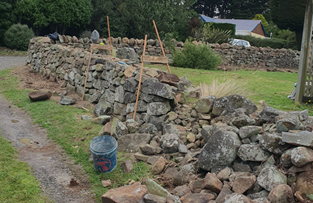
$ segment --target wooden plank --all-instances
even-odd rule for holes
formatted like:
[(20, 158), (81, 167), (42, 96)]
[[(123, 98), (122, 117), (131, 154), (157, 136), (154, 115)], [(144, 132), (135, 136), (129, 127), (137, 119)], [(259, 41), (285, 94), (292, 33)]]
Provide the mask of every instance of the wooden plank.
[(114, 48), (110, 45), (106, 45), (96, 44), (92, 44), (91, 47), (92, 49), (105, 50), (111, 50)]
[(312, 17), (313, 17), (312, 6), (312, 0), (307, 0), (304, 25), (301, 49), (300, 59), (298, 75), (296, 91), (295, 100), (295, 102), (302, 102), (303, 97), (305, 92), (305, 89), (307, 74), (308, 61), (309, 51), (312, 35), (312, 26), (313, 22)]
[(150, 62), (155, 63), (168, 64), (168, 59), (169, 58), (165, 57), (159, 56), (161, 57), (153, 56), (142, 56), (143, 63), (144, 62)]

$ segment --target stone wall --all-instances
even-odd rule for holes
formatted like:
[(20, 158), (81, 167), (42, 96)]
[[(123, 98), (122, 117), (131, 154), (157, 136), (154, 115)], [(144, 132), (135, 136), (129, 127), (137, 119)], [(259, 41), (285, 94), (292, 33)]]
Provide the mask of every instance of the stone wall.
[[(84, 99), (97, 104), (95, 110), (95, 116), (108, 115), (114, 115), (122, 121), (132, 117), (134, 110), (140, 72), (140, 66), (132, 65), (128, 65), (117, 58), (111, 56), (111, 55), (93, 54), (91, 58), (90, 68), (88, 74)], [(30, 41), (27, 62), (33, 70), (53, 81), (56, 81), (69, 90), (76, 92), (79, 96), (83, 95), (85, 78), (87, 73), (87, 67), (90, 53), (79, 43), (74, 43), (52, 44), (49, 38), (34, 38)], [(176, 75), (166, 73), (157, 69), (144, 68), (142, 80), (141, 91), (138, 106), (136, 120), (141, 124), (151, 117), (159, 117), (166, 114), (175, 107), (175, 97), (179, 96), (185, 89), (192, 93), (193, 88), (191, 83), (185, 78), (179, 79)], [(181, 98), (176, 99), (180, 102)], [(148, 119), (147, 115), (151, 116)]]
[[(298, 51), (288, 49), (273, 49), (269, 47), (264, 48), (254, 47), (233, 46), (226, 44), (209, 44), (213, 51), (223, 57), (223, 66), (233, 66), (258, 68), (275, 68), (298, 69), (300, 58), (300, 52)], [(117, 50), (116, 56), (122, 59), (128, 59), (127, 63), (132, 64), (140, 62), (140, 57), (142, 56), (143, 50), (144, 40), (131, 38), (132, 39), (118, 37), (111, 39), (112, 44)], [(73, 47), (78, 47), (83, 48), (88, 52), (90, 49), (90, 39), (86, 38), (80, 39), (79, 40), (75, 37), (60, 35), (58, 41), (52, 43), (70, 44)], [(150, 39), (147, 42), (146, 55), (155, 56), (161, 56), (162, 52), (158, 40)], [(184, 47), (184, 42), (176, 42), (176, 48), (180, 50)], [(171, 63), (172, 54), (165, 47), (165, 53)], [(99, 41), (109, 45), (109, 39), (101, 39)], [(99, 51), (95, 50), (95, 53), (100, 53)]]

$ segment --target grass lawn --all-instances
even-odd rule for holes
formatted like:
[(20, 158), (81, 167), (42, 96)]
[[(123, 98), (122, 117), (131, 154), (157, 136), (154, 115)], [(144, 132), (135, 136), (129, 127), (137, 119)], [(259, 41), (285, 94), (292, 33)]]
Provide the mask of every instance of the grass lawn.
[(70, 157), (74, 159), (77, 163), (81, 164), (89, 176), (92, 184), (92, 191), (96, 194), (97, 202), (101, 201), (101, 197), (108, 189), (102, 187), (101, 180), (111, 179), (113, 187), (123, 186), (129, 179), (139, 181), (141, 177), (149, 173), (149, 169), (144, 162), (138, 162), (138, 165), (134, 164), (134, 168), (133, 173), (125, 174), (120, 166), (122, 162), (130, 158), (124, 153), (118, 153), (118, 162), (117, 167), (113, 172), (106, 174), (99, 173), (94, 170), (93, 163), (88, 161), (89, 157), (89, 145), (92, 138), (97, 136), (102, 126), (93, 123), (89, 121), (83, 121), (80, 119), (81, 115), (89, 115), (85, 111), (71, 106), (62, 106), (51, 100), (40, 102), (31, 102), (28, 96), (29, 90), (18, 89), (18, 80), (15, 76), (9, 75), (12, 69), (7, 69), (0, 72), (0, 94), (4, 96), (7, 100), (12, 101), (17, 106), (29, 112), (35, 123), (39, 123), (42, 127), (47, 129), (49, 138), (50, 138), (60, 145), (67, 153)]
[(22, 51), (12, 50), (4, 47), (0, 47), (0, 56), (17, 56), (26, 57), (27, 55), (27, 51)]
[(0, 202), (5, 203), (14, 203), (18, 202), (31, 203), (42, 203), (47, 202), (45, 198), (41, 195), (41, 190), (39, 186), (39, 182), (35, 178), (29, 171), (29, 167), (27, 163), (23, 162), (17, 160), (16, 154), (16, 150), (11, 146), (9, 142), (0, 135)]
[[(195, 86), (199, 86), (201, 82), (202, 83), (210, 84), (215, 79), (221, 81), (229, 79), (234, 79), (243, 83), (249, 92), (247, 95), (241, 95), (247, 97), (257, 105), (259, 105), (259, 100), (265, 100), (268, 105), (274, 108), (286, 111), (299, 111), (308, 109), (311, 116), (313, 114), (312, 104), (295, 105), (295, 101), (286, 98), (291, 94), (294, 89), (294, 85), (297, 81), (297, 73), (279, 72), (251, 71), (242, 70), (238, 71), (233, 71), (227, 72), (227, 71), (191, 69), (187, 68), (170, 67), (172, 73), (176, 74), (179, 77), (186, 76)], [(166, 66), (148, 65), (148, 67), (158, 68), (162, 70), (167, 71)]]

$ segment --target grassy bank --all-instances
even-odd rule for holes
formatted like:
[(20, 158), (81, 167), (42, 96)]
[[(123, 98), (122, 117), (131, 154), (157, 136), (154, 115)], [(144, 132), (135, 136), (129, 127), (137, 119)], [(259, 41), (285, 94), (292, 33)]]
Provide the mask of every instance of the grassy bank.
[(27, 56), (27, 51), (22, 51), (12, 50), (4, 47), (0, 47), (0, 56), (19, 56), (23, 57)]
[(41, 195), (41, 190), (38, 182), (33, 175), (29, 172), (29, 168), (28, 164), (17, 160), (16, 151), (10, 144), (7, 140), (0, 136), (0, 202), (5, 203), (14, 203), (18, 202), (33, 203), (42, 203), (47, 202), (45, 198)]
[(108, 174), (103, 174), (96, 172), (93, 167), (93, 163), (88, 161), (89, 157), (89, 145), (93, 137), (97, 136), (102, 126), (93, 123), (89, 121), (84, 121), (80, 119), (81, 115), (89, 115), (85, 111), (76, 107), (68, 106), (62, 106), (51, 100), (40, 102), (31, 102), (28, 96), (30, 90), (18, 89), (18, 78), (9, 74), (13, 69), (7, 69), (0, 72), (0, 94), (17, 106), (29, 112), (35, 123), (39, 123), (42, 127), (47, 129), (48, 136), (62, 147), (70, 157), (74, 159), (76, 163), (81, 164), (89, 176), (92, 186), (92, 190), (96, 195), (97, 201), (100, 202), (100, 197), (109, 189), (102, 187), (101, 180), (111, 179), (112, 183), (112, 187), (116, 187), (121, 186), (130, 179), (137, 181), (146, 174), (149, 174), (149, 170), (144, 162), (140, 162), (134, 165), (134, 172), (127, 174), (125, 174), (120, 166), (122, 162), (130, 158), (126, 155), (122, 153), (118, 153), (118, 164), (116, 169), (112, 172)]
[[(240, 71), (232, 71), (228, 72), (213, 70), (198, 70), (185, 68), (171, 67), (171, 72), (177, 75), (178, 77), (187, 76), (187, 79), (191, 81), (195, 86), (199, 86), (201, 82), (208, 84), (212, 83), (214, 79), (218, 79), (220, 81), (231, 79), (235, 80), (240, 83), (245, 84), (245, 88), (248, 90), (247, 95), (241, 95), (245, 96), (258, 105), (260, 100), (265, 100), (268, 105), (274, 108), (286, 111), (298, 111), (302, 110), (309, 109), (310, 115), (313, 115), (312, 105), (308, 104), (299, 105), (295, 105), (294, 101), (286, 98), (291, 94), (294, 88), (294, 85), (297, 81), (297, 73), (279, 72), (251, 71), (242, 70)], [(149, 67), (158, 68), (162, 70), (167, 71), (166, 66), (149, 65)]]

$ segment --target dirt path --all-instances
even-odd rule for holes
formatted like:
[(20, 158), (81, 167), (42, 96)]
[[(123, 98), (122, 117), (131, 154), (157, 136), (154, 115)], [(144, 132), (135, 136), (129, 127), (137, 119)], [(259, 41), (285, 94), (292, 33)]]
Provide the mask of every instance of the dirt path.
[[(70, 160), (62, 149), (47, 138), (46, 130), (32, 124), (32, 121), (25, 112), (12, 105), (8, 102), (0, 95), (0, 131), (3, 137), (7, 139), (18, 149), (20, 158), (21, 160), (26, 162), (33, 168), (33, 172), (39, 182), (40, 182), (43, 193), (51, 199), (58, 203), (85, 203), (94, 202), (93, 198), (89, 191), (89, 179), (82, 168), (78, 165), (74, 165), (72, 160)], [(73, 178), (79, 182), (79, 186), (69, 186), (71, 178)], [(75, 174), (71, 172), (75, 170)], [(19, 140), (22, 138), (27, 138), (25, 139)]]
[(26, 57), (12, 57), (8, 56), (2, 57), (0, 55), (0, 70), (2, 70), (8, 68), (16, 67), (25, 65), (26, 63)]

